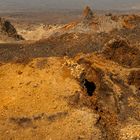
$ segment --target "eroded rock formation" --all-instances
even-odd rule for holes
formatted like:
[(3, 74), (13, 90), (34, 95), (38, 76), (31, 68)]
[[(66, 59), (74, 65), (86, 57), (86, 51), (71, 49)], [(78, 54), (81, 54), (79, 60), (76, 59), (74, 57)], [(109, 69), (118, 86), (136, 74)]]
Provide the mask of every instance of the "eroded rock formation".
[(9, 37), (16, 40), (23, 40), (23, 38), (20, 34), (19, 36), (15, 28), (10, 22), (11, 21), (6, 20), (2, 18), (0, 18), (0, 27), (1, 39), (3, 36), (7, 36), (7, 39)]

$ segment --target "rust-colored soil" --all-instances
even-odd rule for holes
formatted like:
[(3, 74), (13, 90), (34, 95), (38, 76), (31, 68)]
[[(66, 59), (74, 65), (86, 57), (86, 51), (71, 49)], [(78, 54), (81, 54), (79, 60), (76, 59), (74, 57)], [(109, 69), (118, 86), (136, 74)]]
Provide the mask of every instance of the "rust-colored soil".
[[(140, 20), (139, 16), (121, 15), (93, 15), (89, 22), (80, 21), (62, 25), (38, 25), (40, 26), (32, 25), (30, 30), (24, 27), (24, 29), (18, 28), (17, 30), (26, 40), (22, 41), (0, 42), (0, 140), (140, 140), (140, 41), (138, 36), (140, 35)], [(127, 25), (124, 28), (123, 19)], [(96, 23), (96, 30), (95, 30), (93, 23)], [(129, 27), (130, 23), (133, 28)], [(30, 26), (25, 24), (28, 28)]]

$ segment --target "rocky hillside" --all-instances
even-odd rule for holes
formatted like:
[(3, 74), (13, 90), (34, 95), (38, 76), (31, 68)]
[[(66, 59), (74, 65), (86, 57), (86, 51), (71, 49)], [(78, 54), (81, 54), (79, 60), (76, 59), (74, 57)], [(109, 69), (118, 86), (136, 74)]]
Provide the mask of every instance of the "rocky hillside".
[(2, 140), (9, 139), (46, 140), (82, 140), (140, 140), (140, 41), (139, 37), (140, 33), (140, 15), (115, 15), (111, 14), (103, 15), (95, 15), (88, 6), (84, 11), (84, 15), (80, 21), (57, 26), (41, 26), (41, 32), (43, 29), (43, 33), (37, 34), (39, 30), (32, 31), (33, 38), (40, 36), (32, 42), (27, 40), (20, 43), (10, 43), (0, 44), (0, 103), (0, 135)]

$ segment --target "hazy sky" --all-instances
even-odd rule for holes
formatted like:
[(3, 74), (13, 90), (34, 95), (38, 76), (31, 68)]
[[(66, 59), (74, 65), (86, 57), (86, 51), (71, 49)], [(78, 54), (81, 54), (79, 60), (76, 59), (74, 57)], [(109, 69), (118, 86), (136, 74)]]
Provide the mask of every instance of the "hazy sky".
[(92, 8), (97, 9), (120, 9), (120, 10), (124, 9), (128, 10), (129, 9), (139, 9), (140, 11), (140, 0), (0, 0), (0, 10), (7, 9), (12, 10), (17, 9), (15, 10), (30, 9), (64, 9), (80, 9), (84, 7), (86, 5), (90, 5)]

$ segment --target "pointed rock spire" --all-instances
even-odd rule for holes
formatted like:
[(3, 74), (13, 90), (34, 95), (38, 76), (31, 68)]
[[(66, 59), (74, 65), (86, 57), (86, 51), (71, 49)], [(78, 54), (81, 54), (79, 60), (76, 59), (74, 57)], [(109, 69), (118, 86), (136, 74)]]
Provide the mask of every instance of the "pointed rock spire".
[(88, 6), (86, 6), (83, 12), (83, 16), (84, 20), (89, 20), (93, 18), (93, 13), (90, 7)]
[(6, 20), (5, 19), (0, 17), (0, 34), (1, 36), (6, 35), (8, 37), (10, 37), (17, 40), (24, 40), (24, 38), (20, 35), (17, 33), (17, 31), (13, 25), (12, 25), (10, 21)]

